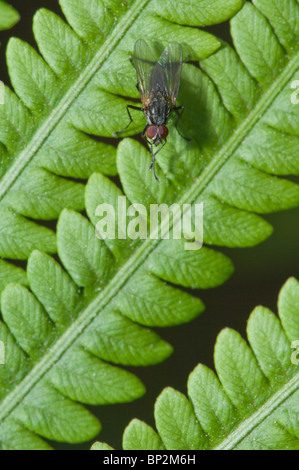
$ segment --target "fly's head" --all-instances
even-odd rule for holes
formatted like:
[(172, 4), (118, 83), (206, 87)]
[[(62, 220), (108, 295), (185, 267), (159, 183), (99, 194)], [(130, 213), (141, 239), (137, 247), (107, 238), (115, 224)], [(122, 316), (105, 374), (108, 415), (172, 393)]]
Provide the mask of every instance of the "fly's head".
[(164, 125), (158, 125), (160, 126), (155, 125), (151, 125), (147, 128), (146, 132), (147, 138), (152, 141), (155, 146), (159, 146), (158, 145), (163, 143), (163, 139), (164, 140), (167, 138), (168, 134), (168, 128)]

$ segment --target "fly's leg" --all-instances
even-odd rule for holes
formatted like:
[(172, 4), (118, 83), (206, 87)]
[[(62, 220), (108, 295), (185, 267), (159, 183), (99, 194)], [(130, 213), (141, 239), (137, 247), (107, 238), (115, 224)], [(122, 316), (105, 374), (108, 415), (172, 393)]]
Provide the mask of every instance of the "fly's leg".
[(151, 154), (151, 155), (153, 154), (152, 149), (153, 145), (152, 142), (149, 141), (146, 135), (146, 132), (149, 126), (149, 124), (146, 124), (146, 125), (143, 130), (141, 136), (144, 139)]
[(186, 137), (182, 135), (178, 128), (178, 125), (180, 121), (184, 111), (184, 107), (183, 105), (181, 106), (172, 108), (177, 112), (178, 117), (175, 123), (175, 127), (180, 136), (184, 139), (188, 141), (191, 141), (191, 139)]
[(191, 54), (186, 55), (188, 56), (183, 60), (183, 63), (187, 63), (190, 58), (191, 58)]
[(148, 143), (146, 136), (146, 132), (149, 126), (149, 124), (146, 124), (146, 125), (142, 132), (141, 137)]
[(152, 170), (155, 178), (157, 182), (158, 181), (159, 183), (159, 180), (156, 174), (155, 169), (155, 157), (153, 153), (152, 156), (152, 160), (149, 170)]
[(130, 121), (127, 126), (123, 129), (119, 131), (116, 131), (113, 133), (114, 137), (117, 137), (119, 133), (120, 134), (126, 131), (129, 127), (133, 121), (133, 119), (129, 110), (130, 109), (141, 111), (144, 109), (136, 106), (131, 105), (127, 105), (126, 107), (127, 111)]
[(146, 135), (146, 131), (150, 125), (148, 124), (147, 123), (143, 130), (141, 136), (145, 141), (149, 149), (150, 153), (152, 157), (152, 163), (149, 169), (152, 170), (153, 166), (154, 168), (153, 155), (153, 146), (152, 142), (149, 141)]
[(153, 155), (155, 157), (166, 144), (167, 143), (167, 139), (165, 138), (163, 143), (159, 148)]
[(154, 176), (157, 181), (159, 182), (159, 180), (156, 174), (155, 169), (155, 157), (165, 145), (167, 142), (166, 138), (163, 144), (162, 144), (158, 150), (154, 153), (153, 154), (152, 148), (152, 144), (151, 147), (151, 151), (152, 161), (149, 169), (153, 171)]
[(149, 170), (152, 170), (155, 178), (158, 182), (159, 180), (155, 172), (155, 156), (157, 152), (154, 155), (153, 150), (153, 145), (151, 141), (150, 143), (146, 136), (146, 131), (149, 126), (149, 124), (147, 124), (144, 129), (141, 135), (142, 137), (146, 142), (149, 148), (152, 159), (151, 166), (150, 164)]

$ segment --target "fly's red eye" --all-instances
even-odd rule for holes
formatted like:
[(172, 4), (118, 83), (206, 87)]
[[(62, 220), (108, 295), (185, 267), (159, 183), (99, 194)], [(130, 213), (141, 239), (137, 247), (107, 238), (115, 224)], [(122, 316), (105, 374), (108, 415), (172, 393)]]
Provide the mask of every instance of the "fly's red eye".
[(154, 139), (156, 135), (158, 130), (157, 126), (149, 126), (146, 131), (147, 137), (152, 140), (153, 139)]
[(168, 135), (168, 129), (165, 125), (161, 125), (160, 127), (159, 125), (159, 132), (160, 136), (164, 139), (166, 139)]

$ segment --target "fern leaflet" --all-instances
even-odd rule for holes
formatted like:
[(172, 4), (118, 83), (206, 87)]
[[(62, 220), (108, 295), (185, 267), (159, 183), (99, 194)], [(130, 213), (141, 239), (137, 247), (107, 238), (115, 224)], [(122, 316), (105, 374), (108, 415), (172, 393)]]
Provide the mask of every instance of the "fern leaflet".
[[(159, 435), (147, 424), (137, 419), (133, 420), (123, 432), (123, 450), (299, 450), (299, 410), (298, 406), (299, 388), (298, 360), (292, 345), (296, 338), (298, 346), (299, 330), (298, 314), (299, 304), (299, 282), (291, 277), (280, 291), (278, 304), (280, 320), (267, 308), (257, 307), (249, 317), (247, 333), (251, 349), (235, 330), (228, 329), (222, 330), (217, 339), (215, 347), (215, 366), (218, 376), (211, 370), (200, 363), (189, 376), (188, 385), (188, 399), (181, 393), (169, 387), (163, 390), (155, 403), (155, 420)], [(95, 443), (92, 450), (107, 450), (112, 448), (102, 443)]]

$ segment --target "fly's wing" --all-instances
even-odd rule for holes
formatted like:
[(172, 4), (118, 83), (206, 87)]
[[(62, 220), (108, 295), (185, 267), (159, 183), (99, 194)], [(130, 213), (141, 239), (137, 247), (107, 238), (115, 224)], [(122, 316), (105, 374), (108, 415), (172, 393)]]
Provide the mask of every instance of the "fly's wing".
[(179, 90), (183, 59), (183, 55), (182, 48), (180, 44), (176, 42), (170, 42), (163, 52), (160, 57), (158, 63), (162, 71), (163, 71), (165, 86), (167, 90), (167, 94), (171, 101), (172, 107), (174, 107)]
[(138, 86), (140, 92), (142, 103), (147, 103), (153, 91), (152, 82), (153, 72), (157, 64), (157, 57), (154, 51), (143, 39), (139, 39), (135, 44), (134, 49), (134, 64), (137, 76)]

